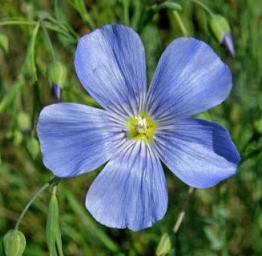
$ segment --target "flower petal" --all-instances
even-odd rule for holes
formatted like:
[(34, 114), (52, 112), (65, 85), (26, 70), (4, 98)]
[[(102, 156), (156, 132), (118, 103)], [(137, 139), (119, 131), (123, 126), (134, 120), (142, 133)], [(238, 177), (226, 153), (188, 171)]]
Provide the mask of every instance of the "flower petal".
[(94, 170), (111, 158), (111, 150), (112, 140), (114, 137), (109, 126), (109, 118), (106, 111), (74, 103), (58, 103), (46, 107), (41, 111), (37, 126), (37, 130), (40, 141), (41, 150), (43, 155), (43, 161), (46, 167), (52, 171), (56, 176), (63, 177), (70, 177)]
[(227, 98), (230, 92), (232, 85), (231, 73), (229, 69), (206, 43), (189, 37), (174, 40), (165, 50), (161, 57), (149, 89), (148, 96), (147, 107), (151, 116), (160, 119), (171, 115), (177, 119), (190, 116), (206, 110), (219, 104)]
[(235, 146), (231, 140), (230, 136), (226, 129), (216, 123), (208, 121), (196, 119), (187, 119), (179, 121), (167, 127), (162, 127), (157, 134), (155, 144), (161, 159), (174, 174), (188, 185), (199, 188), (205, 188), (213, 186), (219, 182), (235, 174), (237, 166), (240, 160), (239, 154)]
[(146, 78), (145, 57), (143, 45), (137, 33), (130, 28), (120, 25), (113, 24), (105, 26), (94, 31), (80, 38), (75, 55), (75, 67), (79, 79), (85, 88), (94, 98), (98, 102), (105, 108), (124, 115), (128, 114), (131, 115), (137, 114), (142, 107), (146, 88)]
[(130, 143), (119, 151), (117, 156), (110, 161), (94, 181), (87, 194), (86, 203), (87, 208), (97, 221), (107, 226), (115, 228), (128, 228), (135, 231), (151, 226), (157, 221), (162, 218), (166, 211), (167, 207), (167, 196), (166, 181), (160, 161), (146, 144), (142, 142)]

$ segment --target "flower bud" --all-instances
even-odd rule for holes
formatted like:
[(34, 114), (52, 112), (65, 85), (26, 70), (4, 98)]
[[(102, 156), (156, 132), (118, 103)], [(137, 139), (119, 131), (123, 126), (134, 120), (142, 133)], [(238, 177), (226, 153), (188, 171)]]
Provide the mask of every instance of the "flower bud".
[(4, 34), (1, 34), (0, 32), (0, 48), (6, 53), (8, 52), (9, 48), (9, 41), (8, 37)]
[(31, 126), (31, 121), (30, 117), (27, 113), (23, 111), (19, 111), (17, 115), (17, 122), (19, 130), (25, 132), (30, 130)]
[(26, 146), (27, 149), (32, 158), (35, 159), (39, 153), (40, 151), (39, 143), (37, 139), (35, 137), (31, 136), (27, 141)]
[(54, 97), (58, 100), (60, 99), (61, 95), (62, 88), (59, 86), (55, 84), (52, 84), (52, 86), (51, 90)]
[(226, 35), (223, 40), (222, 42), (223, 46), (227, 49), (231, 56), (234, 56), (235, 54), (233, 39), (231, 33), (230, 35)]
[(23, 233), (18, 230), (12, 229), (13, 230), (9, 230), (7, 234), (4, 236), (3, 241), (4, 251), (6, 255), (7, 256), (22, 256), (26, 246), (26, 240), (23, 234)]
[(52, 89), (52, 93), (55, 98), (59, 100), (61, 96), (61, 91), (66, 78), (67, 72), (66, 66), (62, 63), (58, 61), (55, 61), (48, 65), (47, 70), (47, 77), (49, 81), (49, 83)]
[(171, 249), (171, 244), (169, 235), (166, 233), (164, 233), (161, 238), (156, 251), (156, 255), (159, 256), (163, 256), (167, 254), (168, 254)]
[(219, 15), (212, 15), (211, 19), (210, 20), (210, 27), (217, 41), (223, 45), (233, 57), (235, 54), (234, 48), (232, 34), (231, 36), (231, 31), (229, 25), (227, 21), (223, 16)]
[(256, 122), (255, 120), (254, 126), (256, 130), (259, 134), (262, 134), (262, 120), (257, 120)]

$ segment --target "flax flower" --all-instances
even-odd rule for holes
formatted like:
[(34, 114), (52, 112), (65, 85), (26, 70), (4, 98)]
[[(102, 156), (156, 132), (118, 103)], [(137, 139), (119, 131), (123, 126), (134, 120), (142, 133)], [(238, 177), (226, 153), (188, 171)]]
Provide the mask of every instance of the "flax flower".
[(75, 55), (75, 68), (79, 79), (86, 91), (101, 105), (101, 109), (74, 103), (59, 103), (44, 107), (39, 118), (37, 128), (44, 163), (57, 177), (71, 177), (90, 172), (105, 163), (105, 166), (93, 182), (86, 196), (86, 207), (96, 220), (109, 227), (128, 228), (135, 231), (151, 226), (163, 217), (167, 209), (167, 189), (163, 166), (167, 166), (179, 179), (191, 186), (198, 188), (208, 188), (229, 177), (235, 173), (240, 157), (226, 129), (214, 122), (189, 117), (219, 104), (227, 98), (231, 89), (232, 79), (230, 70), (206, 43), (189, 37), (176, 39), (167, 47), (160, 59), (151, 83), (147, 89), (144, 47), (139, 37), (131, 28), (120, 25), (106, 25), (80, 38)]

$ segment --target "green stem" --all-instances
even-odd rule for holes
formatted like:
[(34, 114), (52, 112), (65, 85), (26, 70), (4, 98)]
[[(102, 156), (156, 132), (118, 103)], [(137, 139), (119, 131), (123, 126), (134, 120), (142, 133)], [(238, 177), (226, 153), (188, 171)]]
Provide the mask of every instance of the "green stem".
[(140, 31), (141, 29), (141, 18), (144, 11), (144, 1), (138, 0), (134, 0), (133, 3), (134, 8), (134, 12), (132, 16), (131, 24), (131, 28), (132, 26), (136, 31)]
[(173, 13), (177, 21), (183, 35), (183, 36), (187, 37), (189, 34), (187, 31), (187, 30), (178, 12), (177, 11), (173, 11)]
[(54, 185), (52, 192), (53, 193), (51, 194), (56, 196), (57, 189), (57, 185)]
[[(40, 21), (34, 21), (18, 20), (8, 20), (6, 21), (0, 21), (0, 26), (4, 26), (21, 25), (34, 26)], [(63, 30), (61, 30), (51, 25), (47, 24), (45, 24), (45, 27), (50, 30), (66, 35), (68, 35), (68, 32), (67, 32)]]
[[(62, 244), (61, 235), (59, 224), (58, 222), (60, 221), (57, 221), (58, 228), (58, 232), (56, 238), (56, 246), (57, 252), (59, 256), (64, 256), (62, 248)], [(57, 189), (57, 184), (55, 184), (52, 191), (52, 195), (56, 197)], [(59, 214), (58, 211), (57, 214)]]
[(33, 196), (31, 199), (26, 205), (24, 209), (20, 215), (18, 220), (15, 226), (15, 230), (18, 230), (20, 224), (27, 211), (35, 200), (46, 188), (55, 183), (56, 185), (60, 180), (60, 178), (56, 177), (55, 177), (41, 187)]
[(45, 26), (45, 21), (41, 19), (41, 26), (44, 33), (44, 35), (46, 39), (49, 49), (51, 55), (54, 62), (56, 59), (56, 58), (52, 44), (48, 33)]
[(187, 197), (184, 203), (182, 210), (179, 215), (177, 219), (173, 229), (174, 233), (177, 233), (185, 216), (185, 214), (188, 204), (190, 198), (194, 191), (194, 188), (193, 187), (189, 187)]
[(93, 30), (95, 29), (95, 25), (88, 12), (86, 8), (85, 1), (81, 0), (81, 1), (78, 0), (79, 2), (80, 7), (81, 5), (80, 14), (85, 22), (88, 24), (92, 31)]
[(83, 0), (67, 0), (68, 3), (75, 8), (75, 9), (80, 15), (83, 21), (88, 25), (91, 30), (94, 30), (96, 28), (95, 24), (91, 18), (86, 8), (85, 1)]
[(198, 0), (191, 0), (192, 2), (196, 4), (202, 8), (211, 16), (213, 15), (213, 12), (204, 4), (202, 2)]
[(123, 0), (124, 15), (125, 23), (126, 26), (129, 26), (129, 4), (130, 4), (129, 0)]
[(8, 20), (6, 21), (0, 21), (0, 26), (16, 25), (28, 25), (32, 26), (36, 25), (37, 22), (36, 21), (32, 21), (18, 20)]

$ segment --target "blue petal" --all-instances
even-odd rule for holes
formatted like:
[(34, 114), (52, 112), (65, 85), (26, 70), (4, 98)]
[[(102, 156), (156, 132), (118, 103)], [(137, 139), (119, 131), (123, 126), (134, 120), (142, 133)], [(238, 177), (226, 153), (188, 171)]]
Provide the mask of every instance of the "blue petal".
[(37, 126), (37, 130), (40, 141), (41, 150), (43, 155), (43, 161), (46, 167), (52, 171), (56, 176), (63, 177), (70, 177), (94, 170), (110, 159), (111, 155), (112, 141), (114, 137), (109, 124), (109, 117), (106, 111), (74, 103), (58, 103), (46, 107), (41, 111)]
[(240, 160), (239, 154), (235, 146), (231, 140), (230, 136), (226, 129), (216, 123), (208, 121), (195, 119), (187, 119), (185, 120), (177, 121), (172, 125), (160, 128), (155, 140), (155, 145), (161, 159), (174, 174), (188, 185), (199, 188), (205, 188), (213, 186), (219, 182), (235, 174), (237, 166)]
[(92, 32), (82, 37), (78, 43), (75, 55), (75, 67), (79, 79), (85, 88), (94, 98), (98, 102), (105, 108), (123, 115), (133, 115), (140, 111), (142, 107), (146, 88), (146, 74), (144, 50), (143, 45), (137, 33), (130, 28), (120, 25), (107, 25)]
[(192, 38), (180, 38), (173, 41), (165, 50), (161, 57), (151, 84), (149, 88), (147, 106), (151, 115), (159, 119), (172, 115), (172, 117), (178, 119), (190, 116), (206, 110), (219, 104), (227, 98), (230, 92), (232, 85), (231, 73), (229, 69), (206, 43)]
[(88, 192), (86, 200), (86, 207), (97, 221), (107, 226), (115, 228), (128, 228), (135, 231), (151, 226), (157, 221), (162, 218), (166, 211), (167, 207), (167, 195), (166, 182), (161, 164), (159, 160), (148, 146), (142, 142), (132, 143), (127, 142), (124, 147), (120, 149), (115, 158), (110, 161), (96, 179), (95, 179)]

